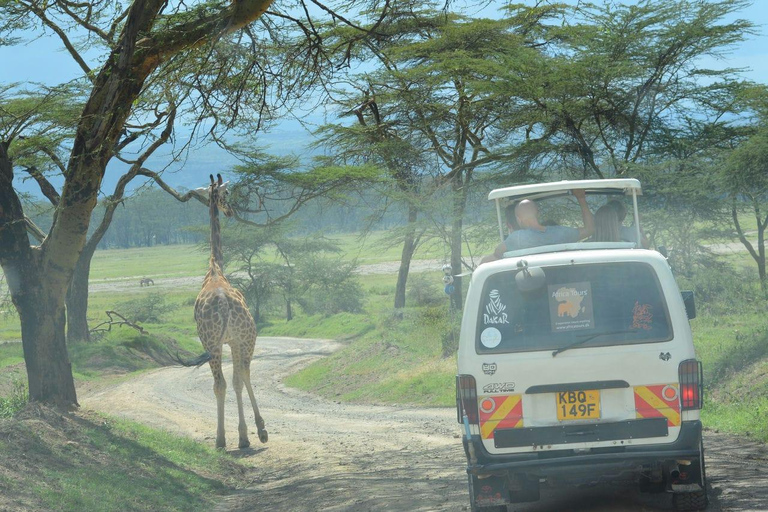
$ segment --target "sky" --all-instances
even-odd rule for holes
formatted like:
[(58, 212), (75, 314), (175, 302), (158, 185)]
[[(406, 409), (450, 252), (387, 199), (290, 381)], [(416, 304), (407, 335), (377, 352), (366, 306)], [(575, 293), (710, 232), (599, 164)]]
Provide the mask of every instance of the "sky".
[[(49, 84), (59, 83), (66, 78), (73, 78), (79, 74), (80, 69), (66, 53), (57, 49), (58, 41), (47, 38), (32, 41), (25, 45), (11, 48), (0, 47), (0, 62), (4, 63), (0, 82), (27, 81), (40, 82)], [(761, 33), (740, 44), (728, 58), (728, 66), (750, 68), (746, 75), (752, 80), (768, 84), (768, 0), (755, 0), (751, 5), (736, 16), (752, 21)], [(575, 3), (579, 0), (565, 0), (569, 3)], [(523, 3), (533, 3), (527, 0)]]
[[(31, 41), (21, 46), (9, 47), (0, 47), (0, 85), (15, 82), (36, 82), (52, 85), (79, 76), (81, 71), (68, 54), (59, 49), (59, 40), (51, 36)], [(753, 4), (733, 17), (748, 19), (756, 25), (759, 33), (738, 45), (724, 60), (707, 59), (702, 62), (702, 66), (713, 68), (745, 68), (745, 77), (759, 83), (768, 83), (768, 0), (754, 0)], [(188, 172), (174, 172), (166, 175), (168, 182), (177, 187), (195, 188), (206, 183), (196, 183), (210, 172), (218, 172), (236, 163), (230, 156), (210, 146), (196, 151), (193, 162), (187, 161), (185, 166), (195, 166)], [(258, 143), (268, 151), (280, 155), (295, 151), (304, 147), (309, 139), (307, 131), (296, 121), (289, 120), (281, 123), (268, 133), (260, 134)], [(29, 193), (38, 191), (28, 184), (20, 187)], [(162, 156), (151, 163), (162, 167)], [(113, 186), (110, 182), (110, 175), (109, 171), (105, 183), (107, 187)], [(455, 8), (459, 7), (461, 0), (455, 0), (452, 4)], [(322, 115), (314, 115), (316, 122), (322, 122)], [(575, 3), (579, 0), (564, 0), (569, 3)], [(525, 0), (529, 5), (533, 0)], [(487, 9), (482, 14), (487, 16)]]

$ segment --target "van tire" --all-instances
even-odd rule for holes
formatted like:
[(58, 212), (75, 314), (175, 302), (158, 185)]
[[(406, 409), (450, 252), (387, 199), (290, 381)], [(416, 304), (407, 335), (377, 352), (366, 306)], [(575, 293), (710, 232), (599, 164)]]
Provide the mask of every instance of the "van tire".
[(696, 511), (705, 510), (709, 504), (707, 492), (707, 488), (706, 469), (704, 455), (703, 440), (700, 444), (699, 458), (699, 462), (701, 470), (701, 480), (702, 490), (689, 493), (677, 493), (673, 495), (673, 505), (675, 510), (680, 512), (687, 511)]
[(708, 500), (706, 491), (696, 491), (698, 492), (680, 493), (673, 494), (673, 502), (674, 510), (681, 512), (688, 511), (696, 511), (705, 510), (708, 505)]

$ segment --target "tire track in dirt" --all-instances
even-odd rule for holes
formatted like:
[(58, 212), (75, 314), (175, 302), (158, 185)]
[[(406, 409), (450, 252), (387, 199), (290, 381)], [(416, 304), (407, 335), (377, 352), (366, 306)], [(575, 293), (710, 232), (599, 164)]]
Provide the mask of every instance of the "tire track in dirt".
[[(228, 388), (226, 408), (226, 427), (230, 453), (245, 460), (254, 469), (244, 477), (243, 490), (224, 499), (216, 509), (222, 512), (262, 510), (277, 511), (468, 511), (464, 454), (453, 409), (354, 405), (343, 404), (287, 388), (282, 383), (283, 378), (318, 358), (327, 356), (341, 345), (333, 341), (266, 337), (259, 338), (251, 372), (257, 399), (271, 438), (266, 445), (259, 444), (252, 417), (248, 412), (252, 446), (245, 450), (237, 450), (237, 415), (234, 393)], [(78, 390), (82, 406), (137, 421), (214, 445), (216, 415), (210, 370), (203, 368), (163, 368), (96, 390)], [(708, 472), (713, 498), (710, 511), (768, 511), (768, 449), (762, 444), (716, 433), (706, 434)], [(510, 507), (520, 511), (646, 512), (672, 510), (669, 495), (641, 495), (631, 486), (612, 484), (583, 489), (543, 490), (541, 502)], [(231, 365), (225, 367), (225, 375), (231, 378)]]

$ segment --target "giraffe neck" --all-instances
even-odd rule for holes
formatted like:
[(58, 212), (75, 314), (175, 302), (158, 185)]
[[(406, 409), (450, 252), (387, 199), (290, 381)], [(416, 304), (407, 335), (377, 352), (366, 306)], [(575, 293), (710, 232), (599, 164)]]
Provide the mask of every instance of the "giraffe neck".
[(221, 238), (219, 216), (218, 208), (215, 201), (211, 197), (210, 212), (210, 220), (211, 236), (210, 240), (211, 250), (211, 257), (219, 267), (219, 269), (223, 269), (223, 255), (221, 245)]

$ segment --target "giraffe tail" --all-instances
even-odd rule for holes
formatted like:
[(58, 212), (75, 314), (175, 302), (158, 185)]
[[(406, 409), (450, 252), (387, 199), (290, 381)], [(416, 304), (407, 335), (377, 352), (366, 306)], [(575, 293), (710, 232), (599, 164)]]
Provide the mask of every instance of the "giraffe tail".
[(196, 358), (189, 360), (183, 360), (180, 356), (178, 352), (174, 355), (169, 352), (168, 353), (172, 360), (178, 364), (187, 367), (193, 367), (191, 366), (199, 367), (212, 359), (214, 357), (207, 351), (202, 354)]

